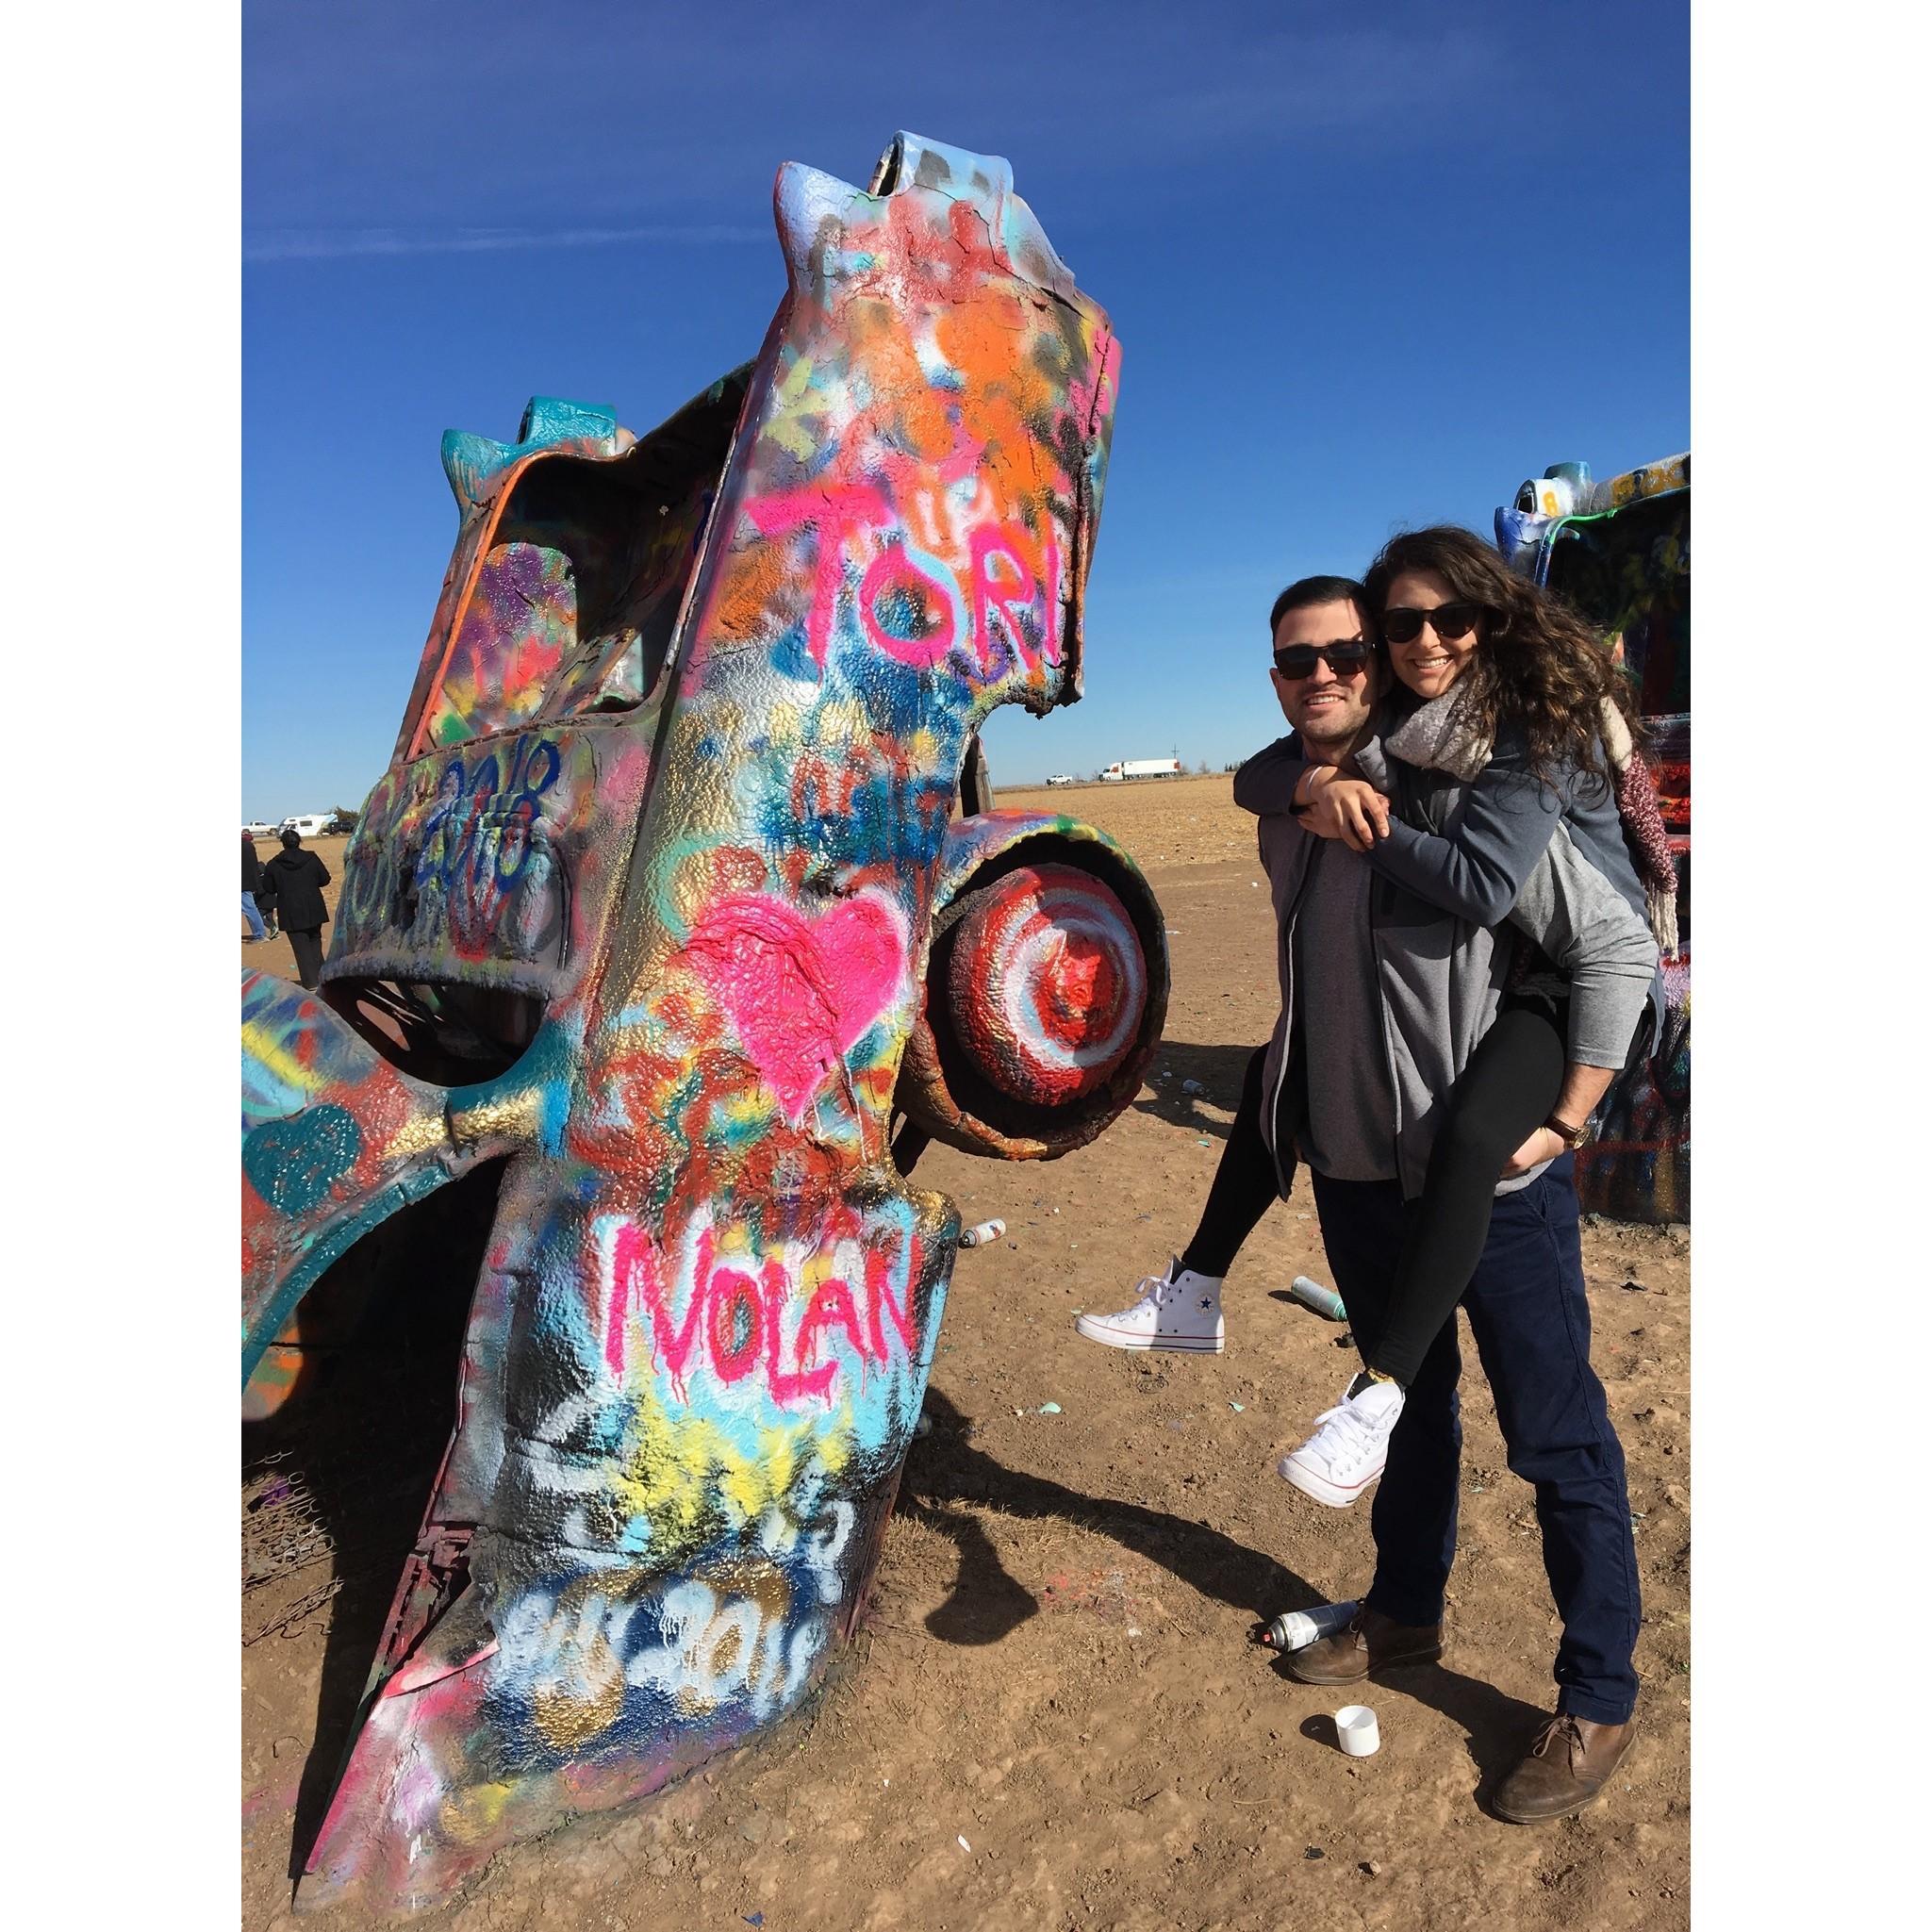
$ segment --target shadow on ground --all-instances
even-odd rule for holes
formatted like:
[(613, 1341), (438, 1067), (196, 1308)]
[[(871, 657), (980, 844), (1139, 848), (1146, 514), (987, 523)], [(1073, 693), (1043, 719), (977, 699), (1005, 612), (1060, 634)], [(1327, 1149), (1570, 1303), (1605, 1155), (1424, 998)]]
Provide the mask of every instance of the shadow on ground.
[[(1478, 1775), (1478, 1799), (1487, 1808), (1489, 1794), (1520, 1759), (1548, 1711), (1439, 1663), (1395, 1667), (1356, 1686), (1334, 1690), (1335, 1701), (1370, 1702), (1396, 1694), (1444, 1714), (1463, 1730)], [(1302, 1720), (1300, 1735), (1339, 1749), (1333, 1715), (1318, 1711)], [(1279, 1657), (1271, 1666), (1284, 1683), (1299, 1685)]]
[(315, 1574), (341, 1586), (325, 1610), (328, 1627), (313, 1733), (295, 1805), (289, 1876), (297, 1879), (333, 1793), (405, 1559), (414, 1546), (426, 1501), (455, 1423), (462, 1337), (491, 1221), (504, 1163), (492, 1161), (401, 1213), (344, 1255), (309, 1292), (314, 1303), (365, 1307), (353, 1331), (323, 1354), (273, 1417), (242, 1428), (243, 1482), (272, 1459), (300, 1484), (333, 1551), (330, 1567)]
[(926, 1618), (932, 1635), (964, 1645), (996, 1643), (1041, 1608), (1035, 1596), (1008, 1573), (978, 1518), (948, 1507), (965, 1500), (1022, 1519), (1058, 1518), (1111, 1539), (1217, 1601), (1250, 1611), (1259, 1623), (1284, 1609), (1308, 1608), (1327, 1600), (1312, 1585), (1278, 1561), (1200, 1523), (1162, 1511), (1086, 1494), (1044, 1478), (1011, 1469), (970, 1443), (969, 1423), (942, 1393), (929, 1388), (924, 1412), (933, 1424), (930, 1434), (914, 1442), (897, 1508), (955, 1544), (960, 1562), (950, 1596)]
[[(1164, 1041), (1132, 1110), (1204, 1136), (1226, 1140), (1239, 1102), (1247, 1064), (1261, 1043), (1225, 1046), (1192, 1045), (1171, 1040)], [(1185, 1082), (1197, 1082), (1200, 1092), (1185, 1092)]]
[[(1311, 1584), (1276, 1560), (1203, 1525), (1167, 1512), (1085, 1494), (1048, 1479), (1014, 1470), (971, 1445), (968, 1420), (939, 1391), (929, 1389), (925, 1409), (933, 1428), (912, 1446), (897, 1508), (947, 1538), (958, 1550), (958, 1568), (949, 1598), (925, 1618), (930, 1633), (944, 1642), (970, 1646), (998, 1643), (1041, 1609), (1037, 1597), (1008, 1572), (979, 1518), (950, 1507), (966, 1501), (1024, 1519), (1058, 1518), (1115, 1541), (1218, 1601), (1254, 1613), (1257, 1627), (1280, 1610), (1309, 1608), (1327, 1600)], [(1441, 1663), (1400, 1668), (1371, 1680), (1377, 1692), (1406, 1696), (1443, 1713), (1465, 1732), (1482, 1800), (1515, 1763), (1547, 1711)], [(1315, 1712), (1299, 1726), (1303, 1735), (1335, 1745), (1333, 1718)], [(1286, 1681), (1295, 1681), (1279, 1657), (1271, 1667)]]

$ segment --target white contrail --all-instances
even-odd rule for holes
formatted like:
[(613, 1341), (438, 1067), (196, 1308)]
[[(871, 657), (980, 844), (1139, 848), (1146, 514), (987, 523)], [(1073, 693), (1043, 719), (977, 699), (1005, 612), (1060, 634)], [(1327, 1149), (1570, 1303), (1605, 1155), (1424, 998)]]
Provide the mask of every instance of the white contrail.
[(637, 242), (694, 245), (731, 244), (769, 241), (770, 229), (744, 224), (648, 225), (623, 227), (555, 229), (468, 229), (438, 233), (412, 233), (394, 229), (319, 230), (269, 229), (244, 235), (243, 259), (252, 262), (596, 246)]

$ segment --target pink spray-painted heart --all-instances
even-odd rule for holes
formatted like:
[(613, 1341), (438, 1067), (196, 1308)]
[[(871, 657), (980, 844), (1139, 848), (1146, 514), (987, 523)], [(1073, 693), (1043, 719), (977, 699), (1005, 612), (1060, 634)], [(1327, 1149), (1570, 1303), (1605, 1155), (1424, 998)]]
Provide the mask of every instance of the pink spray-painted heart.
[(745, 1052), (776, 1094), (786, 1118), (794, 1124), (801, 1120), (827, 1074), (900, 993), (906, 949), (899, 919), (889, 905), (874, 898), (854, 898), (812, 919), (783, 900), (748, 894), (727, 897), (709, 907), (685, 947), (693, 970), (732, 1021)]

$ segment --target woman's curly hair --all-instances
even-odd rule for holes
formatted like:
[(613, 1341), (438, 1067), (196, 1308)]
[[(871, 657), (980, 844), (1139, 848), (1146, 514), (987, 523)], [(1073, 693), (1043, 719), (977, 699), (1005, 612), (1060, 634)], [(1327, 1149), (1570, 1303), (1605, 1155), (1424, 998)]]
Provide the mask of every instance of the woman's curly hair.
[[(1546, 780), (1565, 762), (1601, 775), (1605, 765), (1600, 747), (1603, 701), (1614, 702), (1639, 747), (1645, 739), (1627, 680), (1592, 627), (1572, 606), (1510, 570), (1497, 551), (1472, 532), (1454, 525), (1440, 525), (1396, 535), (1385, 545), (1363, 576), (1370, 614), (1379, 628), (1395, 578), (1408, 571), (1429, 570), (1447, 582), (1456, 599), (1478, 605), (1484, 612), (1484, 637), (1453, 687), (1473, 709), (1473, 721), (1493, 742), (1504, 725), (1517, 726), (1527, 740), (1531, 769)], [(1398, 685), (1404, 702), (1416, 702)]]

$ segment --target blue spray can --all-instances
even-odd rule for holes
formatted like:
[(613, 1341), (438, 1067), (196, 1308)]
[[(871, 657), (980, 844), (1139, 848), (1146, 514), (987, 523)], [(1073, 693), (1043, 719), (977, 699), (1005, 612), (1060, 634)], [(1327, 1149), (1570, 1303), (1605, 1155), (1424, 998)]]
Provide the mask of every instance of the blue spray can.
[(1347, 1318), (1343, 1299), (1337, 1293), (1304, 1276), (1296, 1276), (1291, 1282), (1289, 1293), (1297, 1301), (1325, 1319), (1339, 1323), (1346, 1322)]

